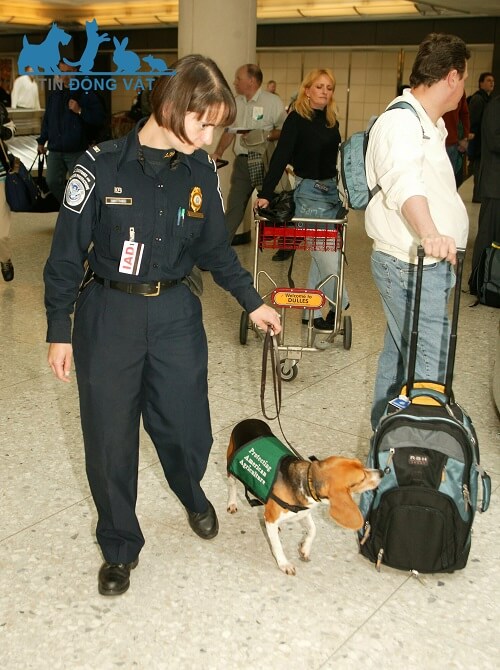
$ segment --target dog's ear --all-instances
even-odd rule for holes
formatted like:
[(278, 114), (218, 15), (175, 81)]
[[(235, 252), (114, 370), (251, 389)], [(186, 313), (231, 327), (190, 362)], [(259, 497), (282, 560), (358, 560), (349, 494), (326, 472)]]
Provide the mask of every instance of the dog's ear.
[(329, 498), (330, 504), (330, 515), (339, 525), (347, 529), (356, 530), (360, 529), (363, 525), (363, 517), (358, 507), (347, 490), (336, 489), (332, 496)]

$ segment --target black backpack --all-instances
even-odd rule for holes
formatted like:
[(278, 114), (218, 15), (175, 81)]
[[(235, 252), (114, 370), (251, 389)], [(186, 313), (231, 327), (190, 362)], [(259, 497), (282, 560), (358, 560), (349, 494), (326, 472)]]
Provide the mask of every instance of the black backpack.
[(488, 508), (491, 490), (490, 478), (480, 465), (477, 436), (469, 416), (454, 400), (451, 388), (455, 353), (460, 287), (463, 263), (463, 250), (457, 260), (457, 279), (445, 384), (429, 381), (414, 381), (418, 331), (418, 318), (423, 268), (423, 249), (420, 248), (407, 383), (399, 397), (391, 401), (373, 436), (367, 466), (384, 470), (384, 477), (376, 490), (363, 493), (359, 502), (365, 524), (358, 534), (360, 552), (379, 568), (383, 565), (419, 573), (451, 572), (465, 567), (471, 546), (472, 526), (478, 505), (478, 482), (482, 481), (482, 503), (479, 509), (484, 512)]
[(500, 243), (494, 241), (490, 247), (485, 248), (482, 253), (478, 265), (474, 270), (471, 279), (471, 291), (477, 296), (478, 300), (475, 304), (480, 303), (492, 307), (500, 308)]

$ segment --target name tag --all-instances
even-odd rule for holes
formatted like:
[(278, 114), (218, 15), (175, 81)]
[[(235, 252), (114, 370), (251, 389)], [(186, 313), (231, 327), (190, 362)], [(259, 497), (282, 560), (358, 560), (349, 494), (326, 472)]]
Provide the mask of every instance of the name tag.
[(328, 186), (320, 182), (316, 182), (313, 188), (318, 190), (324, 193), (326, 193), (330, 190)]
[(133, 199), (129, 197), (106, 196), (105, 200), (105, 204), (108, 205), (127, 205), (129, 206), (133, 204)]
[(142, 258), (144, 246), (143, 243), (140, 243), (132, 241), (124, 241), (119, 268), (119, 271), (126, 274), (134, 275), (138, 275)]
[(252, 116), (253, 120), (258, 121), (263, 119), (264, 117), (264, 108), (259, 106), (254, 106), (252, 112)]

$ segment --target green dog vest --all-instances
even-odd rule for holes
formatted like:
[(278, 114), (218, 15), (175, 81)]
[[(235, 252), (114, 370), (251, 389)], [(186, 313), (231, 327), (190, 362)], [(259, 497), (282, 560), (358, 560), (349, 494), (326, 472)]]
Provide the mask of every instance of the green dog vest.
[(236, 477), (253, 495), (264, 503), (268, 501), (273, 486), (278, 473), (279, 465), (283, 458), (292, 455), (290, 450), (274, 436), (263, 436), (251, 441), (238, 448), (228, 466), (228, 472)]

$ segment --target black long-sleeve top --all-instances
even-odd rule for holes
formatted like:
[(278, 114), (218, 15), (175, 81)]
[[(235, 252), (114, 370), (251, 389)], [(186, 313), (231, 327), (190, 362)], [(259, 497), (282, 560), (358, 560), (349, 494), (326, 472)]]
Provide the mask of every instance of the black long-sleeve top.
[(271, 158), (269, 169), (265, 177), (262, 190), (258, 193), (259, 197), (271, 200), (276, 186), (280, 179), (284, 170), (289, 163), (293, 166), (295, 174), (301, 178), (322, 180), (336, 177), (337, 172), (336, 167), (338, 149), (341, 139), (338, 123), (332, 128), (326, 127), (326, 110), (313, 110), (314, 115), (311, 120), (304, 118), (295, 111), (291, 112), (285, 120), (277, 146)]

